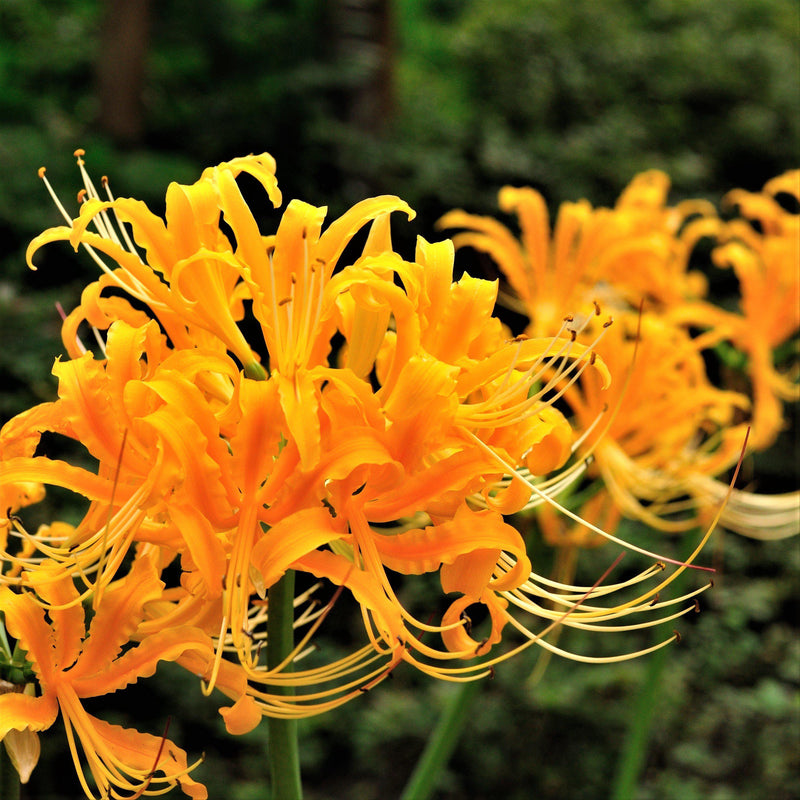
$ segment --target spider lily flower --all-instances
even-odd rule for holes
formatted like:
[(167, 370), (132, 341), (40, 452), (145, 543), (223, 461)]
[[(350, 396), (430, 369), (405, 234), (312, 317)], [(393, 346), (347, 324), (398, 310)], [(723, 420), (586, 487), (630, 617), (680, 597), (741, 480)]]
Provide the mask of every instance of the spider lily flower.
[[(87, 299), (98, 300), (99, 289), (111, 286), (120, 288), (149, 307), (177, 347), (188, 347), (220, 341), (248, 368), (258, 370), (258, 360), (236, 324), (242, 316), (241, 274), (230, 260), (219, 255), (232, 256), (234, 247), (219, 227), (218, 199), (242, 172), (248, 173), (261, 183), (275, 207), (281, 203), (281, 197), (275, 177), (275, 161), (267, 154), (236, 159), (206, 170), (195, 184), (188, 186), (172, 183), (168, 188), (164, 221), (138, 200), (112, 197), (107, 180), (103, 182), (108, 199), (102, 200), (84, 167), (83, 150), (75, 152), (86, 185), (79, 217), (72, 220), (46, 183), (68, 224), (50, 229), (34, 239), (29, 246), (27, 257), (30, 267), (34, 253), (45, 244), (55, 241), (69, 241), (76, 250), (82, 244), (105, 274)], [(116, 301), (111, 304), (101, 303), (116, 315), (121, 304), (127, 316), (134, 314), (129, 303)], [(107, 265), (103, 255), (117, 263), (116, 269)], [(124, 226), (131, 224), (133, 241)], [(145, 250), (145, 258), (141, 256), (137, 246)], [(64, 342), (70, 350), (75, 342)], [(39, 175), (47, 181), (43, 168)], [(94, 223), (95, 233), (87, 229)]]
[[(619, 322), (596, 348), (614, 377), (611, 391), (600, 393), (591, 387), (597, 376), (588, 371), (576, 390), (565, 395), (582, 428), (583, 455), (597, 458), (592, 468), (622, 512), (660, 528), (685, 528), (697, 521), (694, 511), (729, 497), (722, 523), (746, 534), (759, 529), (767, 539), (796, 532), (797, 525), (791, 514), (796, 495), (768, 498), (749, 492), (728, 493), (727, 484), (716, 479), (737, 460), (749, 411), (751, 418), (750, 448), (761, 449), (773, 442), (783, 421), (781, 402), (798, 398), (797, 385), (773, 368), (773, 352), (798, 330), (799, 217), (784, 210), (775, 199), (780, 192), (798, 198), (798, 173), (789, 173), (768, 183), (762, 195), (733, 191), (726, 200), (760, 225), (762, 233), (742, 220), (724, 224), (708, 202), (691, 200), (670, 208), (665, 202), (670, 180), (661, 172), (652, 171), (636, 176), (612, 209), (591, 209), (586, 202), (562, 204), (551, 235), (544, 201), (533, 189), (505, 187), (500, 194), (501, 210), (516, 212), (522, 233), (519, 239), (497, 220), (453, 211), (441, 218), (440, 227), (464, 229), (453, 237), (457, 246), (469, 246), (493, 258), (518, 296), (510, 304), (530, 317), (528, 332), (551, 331), (558, 321), (551, 300), (580, 307), (600, 298), (613, 308)], [(735, 268), (742, 290), (742, 316), (703, 302), (704, 278), (687, 270), (695, 244), (704, 236), (722, 242), (713, 255), (716, 264)], [(707, 379), (700, 351), (726, 340), (748, 356), (754, 391), (752, 405), (740, 395), (715, 389)], [(631, 311), (645, 300), (646, 341), (639, 343), (641, 353), (633, 364), (636, 347)], [(690, 325), (706, 331), (692, 340), (683, 330)], [(591, 514), (599, 513), (598, 499)]]
[[(121, 565), (133, 541), (150, 541), (177, 546), (185, 555), (184, 569), (199, 571), (204, 591), (216, 596), (221, 592), (225, 554), (215, 532), (235, 525), (235, 491), (230, 474), (230, 454), (220, 436), (213, 394), (209, 402), (187, 375), (203, 376), (210, 363), (220, 374), (237, 372), (234, 363), (202, 355), (194, 350), (162, 360), (166, 352), (155, 322), (135, 329), (120, 321), (109, 325), (105, 360), (97, 360), (88, 352), (73, 360), (56, 362), (53, 373), (59, 378), (59, 400), (37, 407), (33, 432), (14, 419), (0, 431), (0, 444), (4, 453), (21, 455), (0, 462), (2, 481), (34, 480), (71, 489), (92, 502), (82, 521), (63, 542), (37, 543), (40, 553), (78, 571), (91, 591), (100, 592)], [(98, 464), (96, 472), (32, 454), (43, 430), (52, 430), (83, 444)], [(102, 566), (94, 585), (86, 577)], [(166, 511), (163, 502), (168, 496), (171, 501)]]
[[(194, 629), (177, 629), (147, 638), (146, 642), (120, 653), (148, 602), (159, 597), (162, 585), (150, 560), (140, 559), (124, 582), (109, 590), (87, 629), (71, 576), (57, 568), (41, 568), (29, 576), (38, 599), (30, 592), (16, 593), (7, 587), (0, 587), (0, 605), (7, 629), (24, 650), (42, 693), (37, 696), (21, 693), (0, 694), (0, 739), (12, 731), (41, 731), (49, 728), (60, 714), (81, 784), (87, 797), (124, 797), (141, 789), (145, 795), (159, 793), (178, 784), (187, 796), (203, 799), (208, 796), (204, 787), (190, 777), (185, 753), (168, 740), (103, 722), (85, 711), (80, 700), (107, 694), (152, 674), (159, 660), (175, 660), (188, 650), (209, 651), (209, 638)], [(97, 787), (97, 796), (87, 782), (81, 762), (79, 744)], [(48, 607), (49, 623), (41, 605)]]
[(737, 462), (743, 439), (731, 427), (736, 415), (749, 408), (747, 397), (718, 389), (709, 382), (698, 345), (684, 332), (653, 314), (634, 315), (630, 313), (619, 316), (597, 349), (612, 374), (620, 378), (605, 392), (590, 371), (584, 374), (575, 390), (564, 396), (583, 428), (588, 428), (606, 406), (611, 408), (607, 423), (599, 425), (587, 436), (586, 445), (595, 458), (589, 472), (601, 475), (604, 488), (624, 515), (642, 520), (652, 527), (674, 531), (695, 528), (698, 522), (695, 505), (702, 510), (706, 503), (690, 499), (695, 495), (696, 481), (703, 476), (718, 476)]
[(751, 447), (759, 451), (772, 445), (783, 426), (783, 403), (800, 401), (800, 387), (795, 380), (779, 372), (774, 363), (776, 350), (796, 336), (800, 326), (800, 276), (797, 265), (800, 261), (800, 214), (785, 210), (775, 198), (782, 193), (800, 203), (800, 170), (786, 173), (768, 182), (759, 194), (737, 190), (730, 192), (725, 199), (728, 204), (738, 207), (743, 218), (730, 221), (719, 233), (719, 246), (712, 252), (716, 266), (732, 268), (738, 278), (741, 296), (739, 313), (729, 312), (704, 302), (674, 309), (669, 317), (678, 323), (707, 329), (710, 342), (727, 341), (748, 358), (747, 369), (752, 385), (753, 401)]
[[(644, 591), (638, 585), (661, 574), (661, 565), (648, 566), (628, 580), (582, 585), (552, 582), (533, 573), (521, 535), (502, 518), (582, 474), (571, 467), (544, 490), (528, 479), (558, 469), (583, 437), (560, 410), (591, 372), (605, 385), (611, 374), (597, 351), (608, 327), (604, 322), (589, 345), (577, 341), (586, 326), (563, 320), (543, 337), (512, 337), (493, 315), (498, 283), (465, 277), (453, 282), (453, 244), (419, 241), (413, 261), (394, 253), (388, 227), (391, 212), (414, 213), (395, 196), (367, 199), (325, 227), (325, 210), (295, 200), (288, 204), (273, 234), (263, 235), (235, 182), (242, 171), (259, 180), (273, 205), (279, 201), (271, 158), (241, 158), (206, 171), (192, 187), (169, 186), (165, 221), (131, 199), (100, 199), (85, 171), (86, 199), (76, 220), (42, 234), (30, 245), (29, 260), (42, 244), (62, 240), (87, 247), (103, 271), (61, 330), (72, 359), (56, 363), (60, 397), (9, 423), (0, 434), (0, 486), (33, 481), (70, 488), (91, 502), (82, 522), (50, 540), (14, 527), (23, 540), (23, 554), (9, 553), (15, 576), (6, 589), (9, 607), (26, 601), (29, 586), (55, 614), (91, 597), (98, 618), (114, 597), (136, 582), (146, 560), (164, 581), (168, 563), (180, 565), (181, 579), (148, 594), (146, 610), (131, 628), (132, 653), (150, 653), (151, 642), (173, 642), (168, 656), (235, 701), (223, 714), (230, 731), (242, 734), (263, 715), (302, 716), (327, 710), (371, 689), (403, 661), (444, 680), (474, 680), (520, 649), (545, 642), (550, 632), (565, 625), (604, 631), (648, 626), (692, 610), (691, 596), (652, 602), (671, 577)], [(263, 663), (270, 591), (288, 569), (338, 587), (330, 601), (317, 607), (304, 591), (297, 600), (299, 642), (281, 665)], [(348, 597), (361, 609), (366, 643), (351, 654), (328, 662), (313, 650), (313, 635)], [(52, 431), (82, 442), (97, 464), (94, 471), (34, 455), (42, 431)], [(396, 582), (438, 573), (442, 592), (429, 600), (440, 620), (404, 606)], [(83, 320), (105, 334), (98, 355), (81, 348), (76, 335)], [(485, 637), (469, 629), (466, 611), (483, 604), (489, 616)], [(62, 599), (48, 596), (53, 574), (82, 581)], [(362, 252), (348, 263), (339, 263), (354, 234), (370, 226)], [(264, 342), (247, 342), (239, 325), (250, 314)], [(516, 628), (524, 642), (502, 653), (503, 637)], [(279, 690), (296, 686), (293, 698)]]
[(644, 297), (659, 305), (670, 306), (705, 293), (703, 276), (688, 271), (689, 256), (697, 240), (716, 231), (719, 224), (712, 206), (704, 201), (686, 201), (670, 208), (665, 202), (670, 180), (662, 172), (650, 171), (636, 176), (613, 209), (591, 207), (587, 201), (562, 204), (551, 232), (546, 205), (541, 195), (531, 188), (504, 187), (499, 194), (499, 207), (504, 213), (516, 213), (521, 231), (519, 240), (506, 226), (492, 218), (451, 211), (437, 222), (442, 229), (464, 229), (453, 236), (456, 247), (471, 247), (490, 256), (504, 274), (515, 294), (503, 300), (530, 318), (529, 335), (554, 335), (565, 312), (590, 307), (593, 300), (604, 294), (613, 306), (621, 299), (637, 305)]

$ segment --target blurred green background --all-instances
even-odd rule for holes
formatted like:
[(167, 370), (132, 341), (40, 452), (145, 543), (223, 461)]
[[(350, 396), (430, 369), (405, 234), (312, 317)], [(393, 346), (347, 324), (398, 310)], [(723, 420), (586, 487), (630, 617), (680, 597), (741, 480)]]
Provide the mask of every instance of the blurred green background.
[[(702, 195), (716, 201), (730, 188), (759, 189), (767, 179), (800, 163), (800, 12), (795, 0), (573, 0), (294, 0), (1, 0), (0, 19), (0, 420), (55, 394), (49, 367), (61, 348), (54, 302), (71, 307), (95, 269), (64, 246), (39, 253), (37, 273), (24, 266), (27, 241), (59, 218), (35, 173), (42, 164), (70, 210), (79, 182), (71, 152), (83, 146), (92, 175), (108, 175), (116, 194), (140, 197), (159, 210), (168, 181), (192, 182), (208, 164), (264, 149), (276, 156), (283, 195), (330, 207), (330, 218), (370, 193), (398, 193), (420, 213), (413, 225), (396, 224), (398, 245), (409, 253), (416, 233), (435, 239), (434, 221), (452, 206), (490, 214), (503, 183), (536, 186), (552, 205), (586, 196), (593, 204), (611, 204), (636, 172), (657, 166), (672, 175), (674, 200)], [(638, 800), (800, 798), (800, 548), (795, 540), (766, 544), (720, 533), (711, 549), (722, 576), (703, 600), (703, 614), (680, 625), (685, 641), (670, 650), (656, 704), (647, 759), (633, 795)], [(613, 796), (617, 766), (636, 698), (651, 665), (646, 660), (614, 666), (590, 667), (553, 660), (535, 686), (533, 656), (506, 664), (484, 688), (436, 798), (591, 800)], [(452, 686), (430, 684), (400, 667), (391, 680), (357, 702), (302, 726), (306, 797), (366, 800), (397, 797)], [(213, 797), (247, 800), (266, 797), (263, 731), (232, 741), (195, 684), (169, 665), (157, 677), (102, 705), (102, 714), (158, 734), (172, 713), (171, 739), (207, 759), (199, 774)], [(55, 728), (24, 797), (37, 800), (79, 796), (61, 734)], [(762, 491), (796, 489), (796, 437), (790, 434), (757, 469)], [(616, 554), (603, 550), (585, 555), (580, 566), (591, 583)], [(552, 555), (532, 541), (539, 572), (546, 572)], [(588, 652), (594, 646), (565, 635), (561, 643)], [(676, 544), (659, 538), (653, 545), (671, 554)]]

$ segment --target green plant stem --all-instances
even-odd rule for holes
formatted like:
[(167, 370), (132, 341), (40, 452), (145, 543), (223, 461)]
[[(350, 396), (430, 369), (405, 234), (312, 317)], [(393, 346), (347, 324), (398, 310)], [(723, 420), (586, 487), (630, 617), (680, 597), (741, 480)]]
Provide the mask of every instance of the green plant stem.
[(3, 800), (19, 800), (20, 796), (20, 785), (19, 776), (8, 755), (4, 746), (0, 743), (0, 797)]
[(646, 759), (655, 713), (660, 701), (661, 681), (666, 663), (671, 655), (671, 647), (667, 646), (650, 655), (644, 682), (640, 687), (616, 769), (611, 796), (612, 800), (630, 800), (633, 796)]
[[(672, 646), (667, 646), (650, 655), (645, 676), (634, 705), (633, 711), (616, 767), (612, 785), (611, 800), (629, 800), (633, 797), (646, 759), (657, 708), (661, 700), (662, 679), (666, 665), (673, 655)], [(671, 588), (675, 594), (682, 594), (687, 584), (687, 570), (673, 581)], [(659, 638), (668, 638), (674, 630), (669, 622), (656, 628)], [(686, 558), (691, 552), (692, 537), (687, 533), (680, 558)]]
[(459, 686), (452, 694), (401, 796), (401, 800), (425, 800), (431, 797), (436, 788), (441, 771), (447, 763), (457, 744), (465, 723), (469, 716), (473, 701), (483, 687), (483, 681), (470, 681)]
[[(268, 717), (268, 739), (270, 774), (272, 789), (272, 800), (302, 800), (297, 729), (297, 720)], [(267, 664), (270, 669), (278, 667), (293, 650), (294, 593), (295, 573), (290, 570), (268, 591), (267, 647)], [(273, 688), (274, 693), (290, 696), (295, 692), (291, 686)], [(291, 664), (281, 671), (291, 672)]]

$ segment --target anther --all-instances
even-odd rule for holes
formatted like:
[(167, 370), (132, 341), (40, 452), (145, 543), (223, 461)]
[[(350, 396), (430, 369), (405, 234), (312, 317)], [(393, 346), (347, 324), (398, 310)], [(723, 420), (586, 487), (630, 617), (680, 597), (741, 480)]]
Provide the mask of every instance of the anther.
[(302, 230), (302, 238), (305, 239), (307, 238), (307, 229), (304, 227)]
[(695, 613), (699, 613), (700, 611), (700, 607), (699, 600), (695, 597), (694, 603), (694, 607)]
[(47, 169), (43, 166), (38, 169), (38, 173), (37, 173), (39, 178), (44, 178), (45, 173)]
[(577, 337), (577, 332), (573, 329), (567, 329), (569, 330), (571, 342), (575, 342)]
[(85, 149), (81, 148), (79, 148), (74, 151), (73, 156), (77, 158), (82, 158), (85, 154)]
[(651, 606), (649, 607), (655, 606), (659, 600), (660, 596), (658, 593), (657, 593), (649, 605)]
[(279, 301), (278, 302), (277, 306), (283, 306), (291, 302), (292, 297), (286, 297)]
[(598, 302), (595, 300), (591, 301), (593, 302), (595, 313), (596, 316), (600, 316), (601, 312), (600, 306)]
[(595, 351), (591, 351), (590, 357), (589, 361), (590, 365), (594, 365), (596, 362), (597, 355)]
[(603, 328), (607, 328), (613, 324), (613, 319), (610, 315), (607, 321), (603, 323)]
[(77, 196), (77, 200), (79, 204), (85, 203), (86, 199), (87, 191), (85, 188), (78, 191)]
[(681, 642), (682, 638), (681, 634), (676, 630), (673, 631), (675, 637), (675, 641), (679, 644)]
[(101, 182), (103, 186), (107, 186), (109, 182), (108, 176), (104, 175), (101, 178)]
[(569, 314), (563, 318), (564, 323), (565, 322), (570, 322), (574, 321), (574, 319), (573, 315)]

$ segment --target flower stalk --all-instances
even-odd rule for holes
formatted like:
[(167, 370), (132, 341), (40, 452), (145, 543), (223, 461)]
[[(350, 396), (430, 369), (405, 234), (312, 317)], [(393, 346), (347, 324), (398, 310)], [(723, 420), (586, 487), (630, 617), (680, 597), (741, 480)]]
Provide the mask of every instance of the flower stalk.
[[(272, 800), (301, 800), (302, 794), (297, 727), (297, 720), (293, 718), (268, 717), (268, 742)], [(276, 669), (291, 656), (294, 645), (293, 627), (294, 619), (294, 598), (295, 572), (289, 569), (268, 591), (267, 645), (266, 652), (268, 670)], [(291, 697), (295, 691), (290, 684), (273, 688), (274, 693)], [(292, 667), (290, 660), (281, 671), (290, 672)]]
[(401, 796), (401, 800), (426, 800), (432, 796), (437, 787), (440, 775), (446, 766), (456, 747), (465, 725), (471, 714), (473, 703), (483, 687), (481, 682), (471, 681), (460, 685), (451, 692), (445, 707)]

